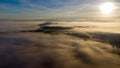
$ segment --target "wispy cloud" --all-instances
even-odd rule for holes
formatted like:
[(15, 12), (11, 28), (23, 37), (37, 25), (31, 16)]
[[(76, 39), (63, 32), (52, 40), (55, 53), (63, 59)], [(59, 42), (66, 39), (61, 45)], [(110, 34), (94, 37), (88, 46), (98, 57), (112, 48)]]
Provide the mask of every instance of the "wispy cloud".
[[(16, 18), (29, 18), (31, 19), (36, 18), (34, 19), (38, 18), (36, 19), (43, 18), (61, 18), (66, 17), (73, 18), (71, 17), (76, 17), (80, 18), (78, 17), (91, 16), (97, 16), (97, 15), (99, 11), (98, 5), (103, 2), (105, 1), (103, 0), (93, 0), (95, 1), (87, 0), (82, 1), (84, 0), (10, 0), (14, 2), (9, 3), (5, 2), (4, 3), (0, 3), (0, 14), (2, 15), (6, 14), (4, 15), (7, 16), (7, 14), (11, 15), (10, 19), (11, 18), (16, 16)], [(13, 4), (15, 3), (17, 2), (15, 1), (19, 2), (19, 5)]]

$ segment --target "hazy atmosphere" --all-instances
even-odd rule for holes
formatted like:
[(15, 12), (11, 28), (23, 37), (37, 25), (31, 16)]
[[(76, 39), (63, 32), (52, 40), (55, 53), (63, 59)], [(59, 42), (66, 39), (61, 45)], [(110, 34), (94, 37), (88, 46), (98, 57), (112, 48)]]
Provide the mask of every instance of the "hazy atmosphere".
[(0, 0), (0, 68), (120, 68), (120, 19), (119, 21), (120, 15), (120, 1), (118, 0)]
[[(104, 15), (102, 15), (99, 8), (102, 3), (108, 2), (112, 2), (116, 7), (115, 11), (113, 13), (110, 17), (119, 18), (120, 16), (120, 12), (119, 14), (120, 8), (120, 1), (118, 0), (1, 0), (0, 3), (0, 18), (3, 19), (46, 19), (63, 18), (78, 18), (76, 19), (85, 18), (94, 18), (92, 19), (99, 17), (104, 17)], [(108, 9), (109, 11), (109, 7), (105, 7)]]

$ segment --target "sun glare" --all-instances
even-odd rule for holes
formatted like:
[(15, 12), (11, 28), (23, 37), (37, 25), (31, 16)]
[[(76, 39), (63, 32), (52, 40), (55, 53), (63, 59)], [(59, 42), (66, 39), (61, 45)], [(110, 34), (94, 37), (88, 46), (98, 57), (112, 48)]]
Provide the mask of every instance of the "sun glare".
[(115, 7), (114, 3), (110, 2), (104, 2), (106, 3), (103, 3), (100, 5), (100, 9), (103, 14), (105, 15), (109, 15), (114, 11)]

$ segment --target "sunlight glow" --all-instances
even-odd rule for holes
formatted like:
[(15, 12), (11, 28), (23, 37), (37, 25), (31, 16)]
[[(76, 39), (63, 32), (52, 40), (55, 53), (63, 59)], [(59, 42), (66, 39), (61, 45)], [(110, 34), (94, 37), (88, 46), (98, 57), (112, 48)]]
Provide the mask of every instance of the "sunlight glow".
[(105, 15), (109, 15), (114, 11), (115, 7), (114, 3), (110, 2), (106, 2), (102, 4), (101, 3), (100, 8), (101, 12)]

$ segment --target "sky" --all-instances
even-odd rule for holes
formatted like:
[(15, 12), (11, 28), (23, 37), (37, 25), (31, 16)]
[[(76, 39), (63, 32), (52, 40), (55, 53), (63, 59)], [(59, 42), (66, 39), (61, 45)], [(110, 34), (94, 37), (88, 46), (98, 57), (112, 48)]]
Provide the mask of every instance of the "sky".
[(120, 13), (119, 12), (120, 9), (119, 9), (120, 0), (0, 0), (0, 19), (46, 19), (63, 18), (89, 18), (100, 17), (103, 15), (100, 12), (99, 8), (98, 7), (101, 3), (108, 2), (112, 2), (116, 5), (118, 9), (116, 11), (113, 15), (115, 17), (119, 17)]

